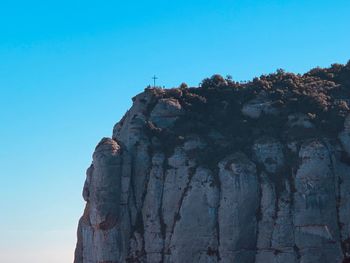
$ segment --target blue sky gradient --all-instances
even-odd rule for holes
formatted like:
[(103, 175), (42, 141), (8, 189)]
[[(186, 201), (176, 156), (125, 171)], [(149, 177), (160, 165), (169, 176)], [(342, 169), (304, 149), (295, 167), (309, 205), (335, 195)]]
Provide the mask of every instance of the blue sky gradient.
[(75, 242), (76, 226), (84, 204), (81, 194), (86, 169), (90, 163), (93, 150), (100, 138), (111, 135), (113, 125), (118, 121), (131, 104), (131, 97), (142, 91), (145, 86), (151, 84), (153, 73), (159, 77), (158, 84), (167, 87), (178, 86), (182, 81), (195, 86), (204, 78), (215, 73), (231, 74), (234, 80), (246, 80), (281, 68), (301, 74), (314, 66), (328, 66), (333, 62), (346, 63), (350, 58), (350, 0), (313, 0), (305, 1), (298, 0), (194, 1), (66, 1), (29, 1), (3, 0), (0, 4), (0, 175), (1, 182), (0, 201), (0, 224), (2, 228), (0, 239), (0, 263), (59, 263), (72, 261)]

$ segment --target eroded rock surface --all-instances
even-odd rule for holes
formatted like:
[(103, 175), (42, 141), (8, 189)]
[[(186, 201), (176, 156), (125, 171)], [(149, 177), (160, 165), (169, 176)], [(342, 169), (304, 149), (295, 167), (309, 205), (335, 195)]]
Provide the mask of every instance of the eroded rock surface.
[(83, 194), (87, 205), (78, 225), (78, 240), (75, 252), (75, 263), (98, 263), (155, 262), (180, 263), (202, 262), (225, 263), (345, 263), (350, 261), (350, 116), (347, 105), (350, 77), (349, 65), (332, 67), (323, 71), (315, 70), (301, 76), (279, 72), (243, 85), (216, 77), (211, 81), (207, 80), (205, 88), (171, 89), (148, 89), (133, 98), (133, 105), (120, 122), (115, 125), (112, 138), (104, 138), (96, 147), (91, 165), (87, 170)]

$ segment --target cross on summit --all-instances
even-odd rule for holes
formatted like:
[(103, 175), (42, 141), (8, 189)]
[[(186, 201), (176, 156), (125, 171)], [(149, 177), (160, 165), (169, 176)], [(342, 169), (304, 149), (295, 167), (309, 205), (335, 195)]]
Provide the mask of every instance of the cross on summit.
[(156, 80), (159, 78), (155, 76), (157, 75), (155, 75), (152, 77), (153, 81), (153, 85), (154, 84), (153, 86), (155, 89), (156, 85)]

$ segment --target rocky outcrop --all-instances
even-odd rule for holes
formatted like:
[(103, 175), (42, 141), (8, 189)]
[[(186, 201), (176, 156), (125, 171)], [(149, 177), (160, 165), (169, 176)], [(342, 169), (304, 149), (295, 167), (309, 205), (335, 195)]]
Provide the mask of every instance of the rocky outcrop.
[(115, 125), (112, 137), (102, 139), (95, 149), (91, 166), (87, 170), (83, 194), (87, 206), (79, 222), (74, 263), (162, 262), (175, 263), (195, 262), (280, 263), (350, 262), (350, 113), (346, 104), (350, 88), (350, 65), (321, 70), (314, 70), (302, 76), (279, 72), (243, 85), (230, 81), (206, 81), (206, 87), (173, 89), (148, 89), (133, 98), (133, 105), (120, 122)]

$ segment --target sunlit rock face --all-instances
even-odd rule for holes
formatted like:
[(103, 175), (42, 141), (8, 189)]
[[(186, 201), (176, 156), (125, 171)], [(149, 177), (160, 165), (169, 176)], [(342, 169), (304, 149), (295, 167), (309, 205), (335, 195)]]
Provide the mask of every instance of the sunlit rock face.
[(210, 262), (259, 263), (345, 263), (350, 261), (350, 114), (347, 105), (350, 95), (350, 66), (337, 66), (327, 69), (311, 71), (303, 76), (280, 72), (243, 85), (231, 81), (209, 82), (216, 86), (182, 89), (148, 89), (133, 98), (133, 105), (120, 122), (115, 125), (111, 138), (103, 138), (96, 147), (91, 165), (87, 170), (83, 194), (86, 206), (78, 227), (78, 237), (74, 263), (166, 262), (171, 263)]

